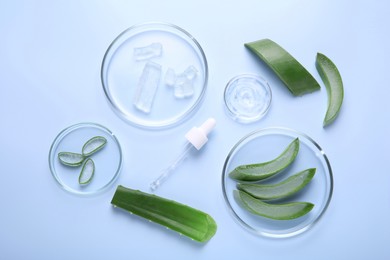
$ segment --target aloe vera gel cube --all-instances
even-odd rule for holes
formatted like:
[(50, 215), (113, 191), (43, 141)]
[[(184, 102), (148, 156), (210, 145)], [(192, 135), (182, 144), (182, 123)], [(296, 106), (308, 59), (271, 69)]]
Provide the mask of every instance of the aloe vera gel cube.
[(159, 83), (161, 75), (161, 65), (150, 61), (148, 61), (145, 65), (141, 76), (138, 83), (134, 101), (133, 103), (136, 108), (141, 111), (145, 113), (150, 113), (151, 109), (154, 99)]
[(151, 58), (158, 57), (162, 55), (162, 44), (157, 42), (153, 43), (150, 44), (150, 45), (139, 47), (134, 48), (134, 55), (136, 60), (139, 61), (146, 60)]

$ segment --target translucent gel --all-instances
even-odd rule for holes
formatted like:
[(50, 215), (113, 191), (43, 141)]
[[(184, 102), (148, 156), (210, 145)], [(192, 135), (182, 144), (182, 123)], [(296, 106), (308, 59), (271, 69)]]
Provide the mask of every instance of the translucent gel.
[(161, 65), (150, 61), (146, 63), (142, 73), (137, 86), (137, 90), (134, 101), (134, 104), (136, 108), (145, 113), (150, 113), (151, 109), (154, 99), (159, 83), (161, 75)]
[(271, 92), (267, 82), (261, 78), (253, 75), (244, 75), (232, 79), (228, 84), (225, 90), (225, 103), (231, 116), (241, 122), (251, 122), (260, 119), (268, 110), (271, 100)]

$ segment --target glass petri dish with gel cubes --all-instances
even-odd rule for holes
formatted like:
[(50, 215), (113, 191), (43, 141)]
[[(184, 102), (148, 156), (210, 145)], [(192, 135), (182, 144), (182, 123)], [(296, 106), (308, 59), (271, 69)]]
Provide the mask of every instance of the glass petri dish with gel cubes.
[(105, 95), (116, 114), (129, 123), (142, 128), (155, 129), (165, 128), (174, 126), (190, 117), (200, 105), (206, 92), (208, 76), (208, 69), (206, 57), (200, 45), (189, 33), (177, 26), (165, 23), (147, 23), (133, 26), (126, 30), (116, 37), (107, 50), (104, 57), (101, 70), (101, 79)]

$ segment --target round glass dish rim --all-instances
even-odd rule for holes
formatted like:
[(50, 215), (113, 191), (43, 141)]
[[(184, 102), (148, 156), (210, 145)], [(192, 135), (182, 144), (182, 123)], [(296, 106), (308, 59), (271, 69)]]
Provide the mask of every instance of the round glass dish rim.
[[(59, 186), (69, 193), (81, 196), (87, 196), (96, 195), (101, 193), (107, 189), (118, 177), (122, 166), (122, 150), (119, 142), (114, 133), (104, 126), (100, 124), (91, 122), (81, 122), (83, 123), (78, 123), (67, 127), (58, 133), (51, 145), (50, 148), (48, 157), (50, 170), (53, 177), (56, 181)], [(57, 175), (53, 167), (54, 167), (51, 161), (51, 156), (54, 148), (58, 143), (60, 139), (66, 132), (77, 129), (81, 127), (85, 127), (86, 126), (98, 127), (102, 129), (112, 136), (118, 146), (119, 150), (119, 164), (115, 173), (112, 179), (106, 184), (99, 189), (94, 191), (86, 192), (80, 192), (68, 187), (61, 182), (57, 177)]]
[[(207, 89), (208, 81), (209, 74), (208, 63), (207, 59), (202, 47), (199, 43), (192, 35), (182, 28), (174, 24), (165, 22), (157, 22), (153, 21), (151, 22), (147, 22), (135, 24), (121, 32), (110, 44), (107, 49), (103, 57), (100, 73), (101, 82), (103, 87), (104, 92), (107, 99), (115, 112), (120, 114), (122, 119), (125, 119), (126, 122), (140, 128), (152, 130), (163, 129), (173, 127), (192, 114), (197, 109), (199, 105), (203, 100)], [(111, 59), (107, 60), (109, 54), (114, 46), (123, 36), (132, 31), (136, 29), (151, 26), (155, 26), (170, 27), (177, 30), (187, 36), (195, 44), (198, 49), (201, 56), (204, 67), (204, 82), (202, 86), (202, 90), (197, 100), (184, 114), (177, 118), (170, 120), (166, 123), (145, 124), (137, 123), (132, 120), (113, 102), (107, 89), (109, 84), (106, 85), (104, 79), (104, 74), (105, 68), (110, 65)]]
[[(270, 107), (270, 105), (272, 101), (272, 92), (269, 84), (267, 80), (264, 78), (256, 74), (250, 73), (245, 73), (243, 74), (237, 75), (230, 79), (226, 85), (224, 91), (224, 96), (223, 94), (224, 102), (225, 106), (231, 116), (233, 116), (240, 121), (245, 122), (254, 122), (262, 118), (268, 111)], [(261, 81), (265, 83), (266, 89), (267, 89), (270, 96), (266, 109), (260, 114), (256, 117), (249, 120), (247, 119), (241, 119), (230, 109), (226, 99), (226, 96), (228, 88), (233, 82), (242, 78), (253, 78)]]
[[(223, 167), (222, 174), (222, 187), (224, 199), (226, 203), (231, 214), (235, 217), (234, 219), (245, 228), (256, 235), (260, 235), (264, 237), (275, 238), (279, 239), (282, 238), (287, 238), (295, 236), (301, 234), (312, 227), (316, 223), (320, 220), (328, 207), (330, 203), (333, 193), (333, 185), (334, 187), (333, 174), (332, 169), (329, 161), (324, 151), (318, 143), (314, 141), (311, 137), (304, 133), (296, 130), (284, 127), (268, 127), (253, 131), (241, 138), (230, 150), (228, 155), (225, 160)], [(227, 192), (225, 186), (225, 175), (227, 164), (231, 157), (234, 151), (246, 140), (251, 137), (263, 132), (271, 132), (273, 131), (283, 131), (300, 135), (304, 137), (312, 143), (319, 151), (323, 157), (326, 163), (329, 173), (330, 184), (329, 195), (327, 199), (324, 207), (316, 219), (312, 222), (302, 228), (298, 230), (283, 234), (276, 234), (265, 232), (260, 231), (253, 228), (240, 218), (237, 214), (232, 207), (226, 194)]]

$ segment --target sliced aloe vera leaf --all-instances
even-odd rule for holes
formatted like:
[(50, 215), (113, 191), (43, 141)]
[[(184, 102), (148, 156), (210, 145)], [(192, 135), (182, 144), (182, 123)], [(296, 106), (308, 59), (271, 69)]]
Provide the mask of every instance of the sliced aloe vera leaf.
[(107, 142), (106, 138), (101, 136), (95, 136), (87, 141), (83, 146), (82, 148), (82, 152), (84, 156), (89, 156), (103, 148)]
[(119, 185), (115, 193), (111, 202), (113, 205), (121, 208), (144, 218), (164, 226), (199, 242), (206, 242), (213, 237), (217, 229), (216, 223), (211, 216), (203, 212), (183, 204), (154, 195), (131, 189)]
[(276, 43), (269, 39), (263, 39), (255, 42), (245, 43), (244, 45), (266, 63), (284, 83), (294, 96), (301, 96), (305, 94), (313, 92), (320, 89), (320, 86), (313, 76), (291, 55), (284, 49)]
[(282, 204), (270, 204), (257, 199), (242, 191), (234, 190), (234, 197), (238, 204), (242, 206), (245, 209), (254, 214), (264, 217), (277, 220), (288, 220), (295, 219), (304, 215), (310, 212), (314, 206), (314, 204), (307, 202), (294, 202)]
[(92, 159), (90, 158), (88, 158), (84, 163), (81, 170), (78, 181), (80, 182), (78, 183), (84, 185), (90, 183), (94, 175), (95, 169), (95, 165)]
[(256, 198), (264, 200), (271, 200), (284, 198), (292, 195), (303, 189), (312, 179), (314, 177), (316, 170), (315, 168), (311, 168), (297, 173), (293, 175), (281, 182), (274, 184), (262, 184), (242, 183), (238, 183), (237, 188)]
[(333, 62), (327, 57), (323, 54), (317, 52), (316, 63), (316, 67), (324, 83), (327, 90), (328, 104), (326, 114), (323, 123), (324, 127), (328, 125), (333, 122), (338, 115), (341, 108), (344, 96), (344, 92), (342, 79), (340, 74), (337, 68)]
[(228, 174), (233, 179), (241, 181), (257, 181), (265, 179), (275, 175), (283, 170), (289, 166), (295, 159), (298, 153), (299, 149), (299, 138), (294, 139), (280, 155), (274, 159), (270, 161), (261, 163), (241, 165), (237, 167)]
[(58, 155), (59, 161), (63, 164), (68, 166), (75, 167), (80, 166), (83, 162), (85, 158), (85, 156), (81, 154), (77, 153), (69, 152), (60, 152)]

